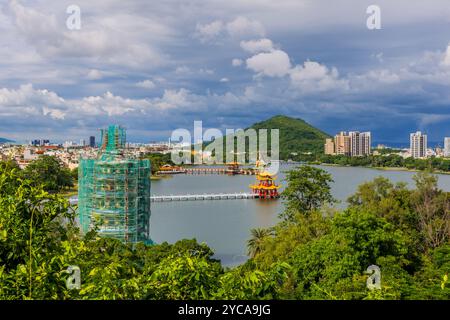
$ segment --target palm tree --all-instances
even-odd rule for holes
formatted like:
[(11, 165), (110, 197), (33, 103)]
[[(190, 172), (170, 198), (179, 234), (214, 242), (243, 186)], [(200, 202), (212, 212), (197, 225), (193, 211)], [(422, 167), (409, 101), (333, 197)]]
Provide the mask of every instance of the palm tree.
[(248, 255), (253, 258), (260, 253), (261, 253), (264, 240), (272, 234), (272, 232), (270, 229), (256, 228), (255, 229), (251, 229), (251, 233), (252, 237), (248, 240), (247, 245), (248, 251)]

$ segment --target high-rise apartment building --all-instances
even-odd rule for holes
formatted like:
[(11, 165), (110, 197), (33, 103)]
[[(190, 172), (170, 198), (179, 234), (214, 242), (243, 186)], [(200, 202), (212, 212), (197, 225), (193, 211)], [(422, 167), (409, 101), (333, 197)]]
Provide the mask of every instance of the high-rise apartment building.
[(350, 140), (350, 155), (353, 156), (362, 156), (369, 155), (371, 152), (371, 133), (369, 132), (364, 132), (352, 131), (354, 132), (349, 132)]
[(350, 136), (345, 132), (341, 132), (335, 136), (335, 154), (340, 155), (351, 155), (350, 148)]
[(445, 137), (444, 142), (444, 156), (446, 157), (450, 157), (450, 137)]
[(361, 132), (355, 131), (347, 133), (342, 131), (334, 137), (334, 143), (332, 139), (326, 139), (324, 146), (324, 150), (325, 154), (334, 155), (359, 156), (371, 155), (371, 132)]
[(324, 153), (327, 155), (334, 155), (335, 153), (335, 145), (333, 139), (326, 139), (326, 141), (324, 147)]
[(95, 146), (95, 136), (90, 136), (89, 141), (89, 146), (92, 148), (96, 147)]
[(50, 143), (50, 140), (46, 139), (36, 139), (31, 141), (31, 145), (36, 146), (43, 146)]
[(427, 135), (419, 131), (415, 132), (417, 133), (411, 133), (410, 136), (410, 148), (411, 156), (414, 158), (424, 158), (426, 157), (427, 145)]

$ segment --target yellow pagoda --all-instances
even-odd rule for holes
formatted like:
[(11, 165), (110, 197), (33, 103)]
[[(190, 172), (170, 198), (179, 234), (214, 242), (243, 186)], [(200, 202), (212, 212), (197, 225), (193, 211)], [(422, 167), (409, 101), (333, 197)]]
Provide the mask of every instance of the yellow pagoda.
[(274, 199), (280, 197), (278, 190), (281, 186), (275, 184), (276, 176), (272, 174), (267, 171), (264, 171), (257, 173), (256, 178), (257, 179), (256, 183), (250, 186), (253, 193), (257, 194), (260, 199)]

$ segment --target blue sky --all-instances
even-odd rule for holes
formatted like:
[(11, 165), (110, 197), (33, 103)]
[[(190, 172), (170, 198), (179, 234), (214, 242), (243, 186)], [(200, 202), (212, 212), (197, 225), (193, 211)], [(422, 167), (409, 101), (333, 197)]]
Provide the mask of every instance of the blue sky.
[[(240, 128), (279, 114), (301, 118), (331, 134), (341, 130), (371, 130), (375, 141), (407, 142), (410, 131), (425, 130), (431, 141), (440, 141), (450, 133), (450, 0), (413, 1), (399, 0), (374, 1), (356, 0), (249, 0), (209, 1), (186, 0), (150, 1), (89, 0), (53, 1), (1, 0), (0, 8), (0, 137), (21, 140), (47, 137), (56, 141), (85, 138), (112, 122), (127, 126), (129, 139), (135, 141), (166, 140), (175, 128), (192, 128), (194, 120), (203, 120), (203, 127)], [(376, 3), (381, 9), (381, 30), (368, 30), (366, 7)], [(81, 9), (81, 30), (68, 30), (66, 8), (73, 3)]]

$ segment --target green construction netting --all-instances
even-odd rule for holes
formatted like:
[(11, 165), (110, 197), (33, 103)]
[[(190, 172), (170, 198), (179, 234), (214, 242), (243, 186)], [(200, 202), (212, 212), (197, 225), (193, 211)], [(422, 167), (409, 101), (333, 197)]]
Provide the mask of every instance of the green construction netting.
[(78, 212), (82, 231), (85, 233), (97, 226), (100, 236), (115, 238), (127, 243), (143, 242), (151, 243), (149, 235), (150, 203), (150, 160), (142, 159), (129, 155), (125, 151), (125, 131), (122, 127), (114, 125), (102, 130), (102, 139), (101, 148), (96, 159), (80, 158), (79, 169)]

